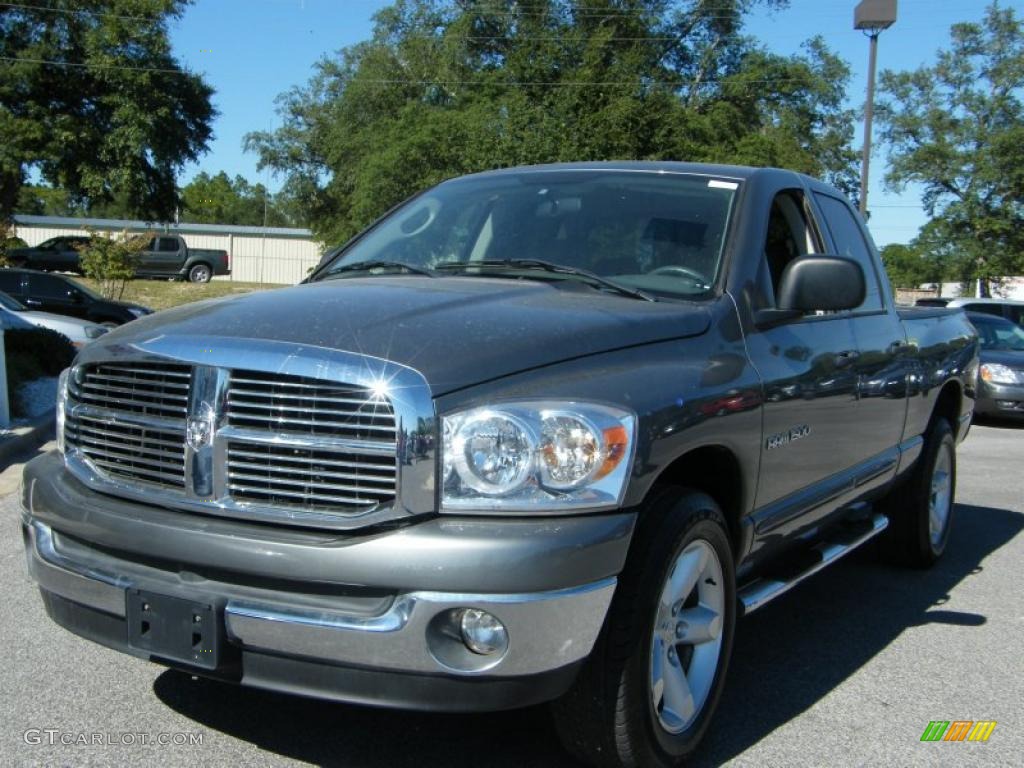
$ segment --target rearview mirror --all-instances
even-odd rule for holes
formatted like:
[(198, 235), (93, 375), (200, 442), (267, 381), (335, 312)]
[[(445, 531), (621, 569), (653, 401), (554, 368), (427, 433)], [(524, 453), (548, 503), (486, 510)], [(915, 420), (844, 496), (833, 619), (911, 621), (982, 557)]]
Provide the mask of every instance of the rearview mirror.
[(790, 262), (783, 271), (780, 281), (776, 304), (779, 310), (805, 313), (819, 311), (838, 311), (854, 309), (863, 303), (866, 293), (865, 274), (859, 263), (847, 257), (830, 255), (812, 255), (798, 258)]

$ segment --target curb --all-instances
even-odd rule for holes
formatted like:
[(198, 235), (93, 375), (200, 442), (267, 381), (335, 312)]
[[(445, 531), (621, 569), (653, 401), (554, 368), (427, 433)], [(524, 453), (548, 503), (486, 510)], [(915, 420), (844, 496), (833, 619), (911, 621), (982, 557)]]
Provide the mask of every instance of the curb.
[(0, 470), (4, 469), (10, 464), (11, 460), (53, 438), (55, 431), (55, 409), (51, 409), (26, 424), (17, 428), (11, 434), (0, 439)]

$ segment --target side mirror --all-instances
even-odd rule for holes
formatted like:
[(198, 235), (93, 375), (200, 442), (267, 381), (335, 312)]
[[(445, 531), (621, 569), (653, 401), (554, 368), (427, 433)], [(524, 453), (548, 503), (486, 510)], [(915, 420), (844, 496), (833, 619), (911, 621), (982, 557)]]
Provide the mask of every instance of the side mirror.
[(786, 266), (781, 276), (776, 304), (779, 310), (800, 312), (831, 311), (851, 310), (861, 305), (866, 297), (866, 285), (864, 272), (860, 264), (850, 258), (839, 256), (815, 256), (798, 257)]

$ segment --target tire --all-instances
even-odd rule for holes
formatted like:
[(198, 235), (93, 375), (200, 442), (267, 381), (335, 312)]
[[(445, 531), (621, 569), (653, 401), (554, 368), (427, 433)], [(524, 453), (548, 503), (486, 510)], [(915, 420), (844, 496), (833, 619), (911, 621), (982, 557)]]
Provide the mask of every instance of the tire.
[(926, 568), (937, 562), (946, 549), (952, 527), (956, 481), (956, 448), (954, 435), (948, 420), (937, 418), (926, 435), (922, 454), (909, 477), (889, 494), (882, 506), (891, 524), (882, 539), (882, 552), (886, 559), (897, 564)]
[[(716, 502), (704, 493), (667, 486), (641, 510), (640, 524), (600, 637), (572, 688), (551, 706), (564, 748), (587, 764), (608, 768), (675, 766), (694, 751), (707, 729), (723, 688), (733, 641), (737, 607), (733, 557), (725, 520)], [(687, 630), (701, 639), (687, 644)], [(683, 616), (693, 617), (689, 627)]]
[(208, 283), (212, 278), (212, 269), (208, 264), (202, 263), (196, 263), (189, 268), (188, 275), (188, 281), (194, 283)]

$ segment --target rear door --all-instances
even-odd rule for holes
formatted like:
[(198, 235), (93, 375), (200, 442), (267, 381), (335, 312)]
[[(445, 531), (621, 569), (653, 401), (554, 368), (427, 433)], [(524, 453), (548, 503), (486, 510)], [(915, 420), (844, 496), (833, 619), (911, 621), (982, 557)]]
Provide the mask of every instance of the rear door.
[(864, 271), (867, 289), (864, 302), (850, 314), (858, 354), (852, 366), (857, 375), (857, 419), (848, 426), (848, 437), (859, 461), (869, 463), (858, 478), (858, 483), (895, 469), (897, 447), (902, 439), (906, 412), (907, 356), (908, 349), (905, 328), (896, 313), (892, 295), (872, 242), (859, 217), (847, 201), (817, 189), (812, 196), (821, 215), (826, 235), (831, 242), (830, 252), (851, 258), (859, 263)]
[(13, 271), (0, 269), (0, 291), (2, 291), (18, 301), (24, 303), (24, 298), (23, 283), (24, 273)]
[(155, 249), (148, 254), (149, 264), (147, 271), (154, 274), (170, 276), (176, 274), (180, 269), (183, 259), (180, 253), (182, 249), (180, 238), (171, 236), (160, 236), (155, 239)]
[(62, 278), (45, 274), (29, 274), (26, 295), (22, 303), (31, 308), (63, 315), (85, 318), (89, 308), (81, 299), (80, 292)]

